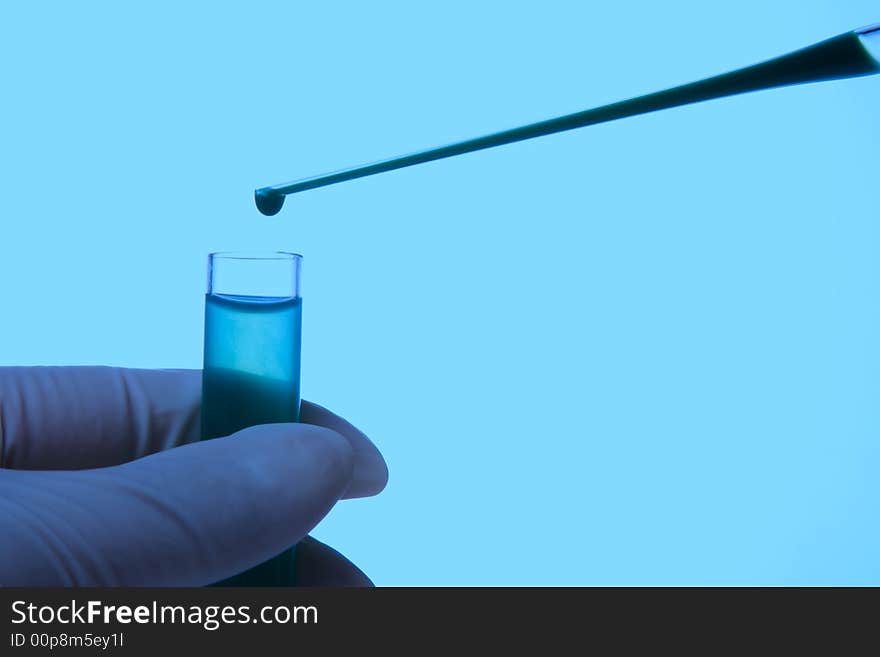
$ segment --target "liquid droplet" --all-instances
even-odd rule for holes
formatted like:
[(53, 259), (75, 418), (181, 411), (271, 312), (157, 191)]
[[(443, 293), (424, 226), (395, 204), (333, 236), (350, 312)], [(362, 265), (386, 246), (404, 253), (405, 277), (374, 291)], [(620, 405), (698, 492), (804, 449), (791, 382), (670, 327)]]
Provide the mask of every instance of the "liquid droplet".
[(285, 197), (275, 192), (259, 190), (255, 192), (255, 201), (257, 208), (263, 215), (272, 216), (278, 213), (283, 206)]

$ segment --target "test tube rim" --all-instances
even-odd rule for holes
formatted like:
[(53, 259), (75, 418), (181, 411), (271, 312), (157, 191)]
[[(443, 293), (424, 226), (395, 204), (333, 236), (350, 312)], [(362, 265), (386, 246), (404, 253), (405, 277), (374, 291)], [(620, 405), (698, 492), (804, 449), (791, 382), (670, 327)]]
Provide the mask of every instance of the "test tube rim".
[(303, 255), (294, 252), (282, 251), (218, 251), (209, 253), (209, 258), (214, 259), (219, 259), (217, 258), (240, 260), (303, 260)]

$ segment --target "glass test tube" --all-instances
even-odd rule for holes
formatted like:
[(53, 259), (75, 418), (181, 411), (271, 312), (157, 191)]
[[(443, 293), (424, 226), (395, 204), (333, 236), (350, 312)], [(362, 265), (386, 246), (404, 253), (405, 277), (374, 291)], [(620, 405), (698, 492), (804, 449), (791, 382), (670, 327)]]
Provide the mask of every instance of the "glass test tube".
[[(243, 251), (209, 254), (207, 291), (205, 303), (205, 330), (201, 435), (202, 440), (225, 436), (250, 426), (260, 424), (299, 421), (300, 399), (301, 300), (299, 287), (302, 256), (284, 252), (247, 253)], [(294, 586), (294, 546), (266, 562), (217, 584), (224, 586)]]

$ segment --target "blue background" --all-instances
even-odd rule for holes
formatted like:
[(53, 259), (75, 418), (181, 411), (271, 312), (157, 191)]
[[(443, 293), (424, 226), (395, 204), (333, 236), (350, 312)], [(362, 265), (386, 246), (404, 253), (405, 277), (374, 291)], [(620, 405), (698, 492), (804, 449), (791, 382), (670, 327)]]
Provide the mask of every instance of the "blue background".
[(361, 426), (383, 450), (391, 470), (391, 483), (379, 498), (341, 503), (315, 531), (382, 584), (880, 584), (880, 446), (880, 269), (877, 201), (880, 78), (823, 83), (732, 98), (580, 130), (304, 193), (269, 220), (253, 209), (252, 189), (590, 107), (750, 64), (880, 19), (875, 1), (613, 2), (239, 3), (239, 7), (155, 1), (147, 3), (4, 3), (0, 13), (2, 73), (0, 195), (1, 362), (8, 364), (101, 364), (142, 367), (200, 367), (205, 257), (213, 249), (286, 249), (304, 253), (304, 393)]

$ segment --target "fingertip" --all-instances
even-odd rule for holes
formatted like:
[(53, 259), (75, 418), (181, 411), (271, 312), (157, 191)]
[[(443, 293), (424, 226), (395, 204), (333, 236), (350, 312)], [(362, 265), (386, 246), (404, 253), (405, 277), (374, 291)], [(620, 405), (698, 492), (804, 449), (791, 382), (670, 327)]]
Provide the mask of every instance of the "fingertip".
[(329, 428), (343, 436), (349, 443), (353, 451), (354, 459), (354, 468), (351, 485), (344, 495), (345, 499), (367, 497), (377, 495), (386, 487), (389, 477), (389, 473), (386, 461), (377, 447), (363, 432), (346, 420), (320, 405), (303, 400), (301, 407), (301, 422), (314, 426)]
[(389, 479), (389, 472), (386, 461), (381, 456), (378, 460), (374, 460), (369, 467), (357, 469), (353, 476), (352, 484), (343, 497), (347, 499), (370, 497), (377, 495), (383, 491), (386, 487)]
[(298, 545), (296, 558), (297, 578), (297, 587), (374, 587), (373, 583), (367, 575), (344, 556), (334, 549), (310, 536), (306, 536)]

